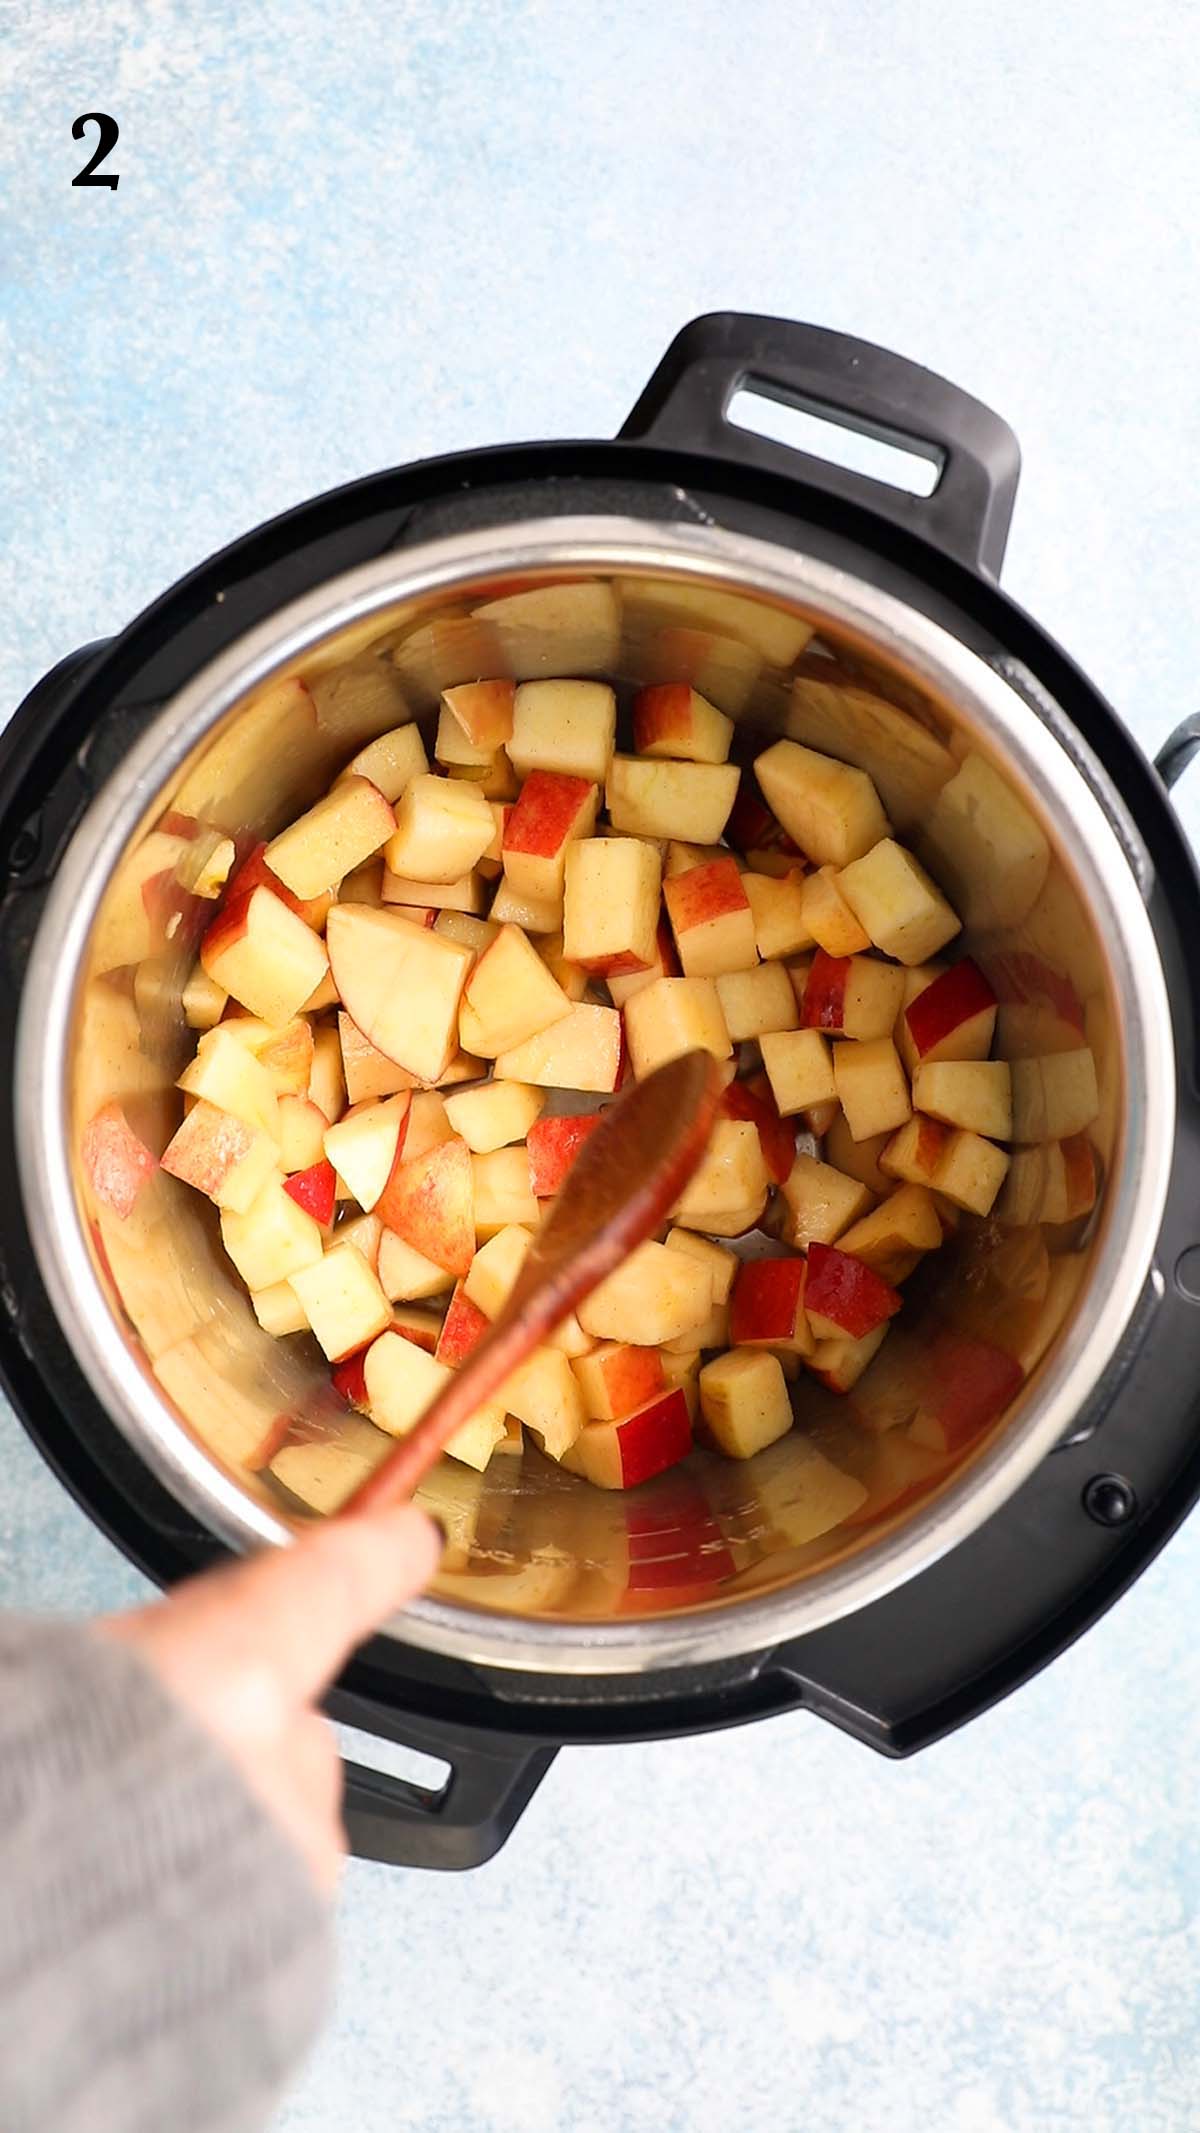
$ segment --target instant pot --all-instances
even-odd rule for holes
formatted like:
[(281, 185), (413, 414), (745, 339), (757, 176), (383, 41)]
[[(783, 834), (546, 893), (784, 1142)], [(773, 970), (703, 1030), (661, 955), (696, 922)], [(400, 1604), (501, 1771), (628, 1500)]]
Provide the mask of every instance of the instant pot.
[[(179, 1122), (176, 1078), (194, 1041), (181, 1000), (210, 903), (197, 887), (216, 843), (268, 836), (313, 800), (365, 739), (435, 709), (441, 688), (492, 673), (690, 681), (734, 719), (741, 759), (783, 734), (868, 768), (895, 826), (951, 891), (1000, 999), (1000, 1050), (1018, 1058), (1088, 1043), (1098, 1066), (1097, 1209), (1078, 1221), (966, 1222), (907, 1289), (903, 1343), (889, 1344), (846, 1400), (797, 1384), (802, 1429), (746, 1464), (703, 1454), (627, 1497), (598, 1493), (533, 1452), (476, 1474), (446, 1465), (429, 1486), (448, 1546), (436, 1587), (359, 1652), (328, 1701), (334, 1716), (449, 1766), (440, 1788), (348, 1765), (347, 1819), (356, 1852), (396, 1863), (465, 1868), (497, 1850), (563, 1744), (656, 1738), (807, 1708), (886, 1755), (907, 1755), (983, 1710), (1064, 1649), (1146, 1566), (1200, 1491), (1200, 1239), (1194, 944), (1200, 932), (1196, 870), (1166, 793), (1197, 741), (1184, 727), (1150, 766), (1088, 679), (996, 585), (1020, 467), (1015, 438), (995, 415), (940, 377), (849, 337), (769, 318), (719, 314), (690, 324), (668, 350), (616, 441), (496, 447), (375, 475), (281, 516), (207, 562), (115, 638), (73, 653), (29, 694), (0, 742), (0, 1043), (9, 1101), (0, 1119), (0, 1363), (24, 1427), (91, 1517), (148, 1576), (165, 1585), (237, 1548), (284, 1541), (306, 1509), (271, 1474), (270, 1446), (374, 1431), (339, 1406), (314, 1345), (268, 1340), (219, 1249), (213, 1208), (158, 1174), (124, 1222), (92, 1201), (78, 1156), (84, 1123), (114, 1097), (157, 1150)], [(982, 1330), (1021, 1379), (1001, 1416), (938, 1459), (910, 1434), (913, 1362)], [(740, 388), (900, 446), (931, 463), (932, 492), (921, 497), (734, 426), (729, 405)]]

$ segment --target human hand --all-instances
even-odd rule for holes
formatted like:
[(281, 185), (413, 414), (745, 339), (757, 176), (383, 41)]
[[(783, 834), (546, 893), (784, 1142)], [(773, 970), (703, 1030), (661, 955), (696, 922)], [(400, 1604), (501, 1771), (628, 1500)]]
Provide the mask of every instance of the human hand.
[(250, 1786), (298, 1847), (323, 1892), (333, 1888), (346, 1843), (341, 1817), (341, 1768), (333, 1729), (315, 1706), (351, 1651), (397, 1607), (422, 1589), (436, 1571), (442, 1542), (430, 1519), (410, 1505), (384, 1512), (330, 1521), (307, 1531), (292, 1544), (195, 1577), (145, 1608), (103, 1620), (100, 1632), (134, 1646), (171, 1693), (219, 1741)]

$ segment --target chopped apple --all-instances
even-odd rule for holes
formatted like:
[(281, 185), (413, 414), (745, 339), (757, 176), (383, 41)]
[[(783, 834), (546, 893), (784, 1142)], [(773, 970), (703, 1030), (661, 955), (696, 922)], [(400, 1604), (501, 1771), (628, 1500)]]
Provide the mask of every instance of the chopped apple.
[(396, 827), (385, 848), (386, 864), (393, 874), (413, 880), (454, 884), (471, 871), (493, 840), (494, 824), (489, 803), (476, 786), (424, 773), (410, 780), (396, 808)]
[(334, 1243), (323, 1257), (289, 1276), (321, 1348), (331, 1362), (338, 1362), (375, 1339), (391, 1323), (391, 1307), (376, 1276), (360, 1252), (350, 1245)]
[(587, 1420), (617, 1421), (638, 1409), (666, 1389), (662, 1360), (657, 1348), (636, 1346), (621, 1342), (608, 1342), (597, 1347), (589, 1354), (576, 1360), (573, 1367), (582, 1395)]
[(776, 1356), (763, 1350), (734, 1349), (704, 1366), (699, 1373), (699, 1397), (705, 1431), (719, 1450), (729, 1457), (747, 1459), (784, 1436), (793, 1427), (794, 1415), (783, 1371)]
[(460, 685), (443, 691), (443, 702), (468, 739), (478, 750), (491, 751), (506, 746), (513, 732), (515, 686), (512, 680), (504, 678)]
[(725, 972), (752, 970), (757, 960), (753, 915), (736, 861), (727, 855), (670, 875), (664, 882), (663, 892), (684, 974), (690, 977), (715, 977)]
[(620, 1008), (637, 993), (646, 989), (660, 977), (679, 977), (680, 971), (669, 926), (665, 919), (660, 918), (656, 931), (654, 952), (650, 964), (645, 970), (626, 974), (610, 973), (606, 980), (611, 999)]
[(217, 924), (237, 918), (256, 888), (264, 887), (270, 891), (313, 930), (319, 932), (323, 927), (333, 898), (332, 891), (327, 889), (308, 899), (298, 898), (267, 865), (265, 842), (260, 842), (249, 853), (229, 882)]
[(651, 685), (640, 690), (633, 701), (634, 746), (638, 754), (645, 757), (663, 757), (722, 765), (728, 758), (734, 728), (733, 722), (686, 682)]
[(295, 896), (307, 900), (335, 887), (349, 873), (380, 851), (397, 826), (392, 807), (381, 791), (365, 777), (357, 775), (341, 779), (320, 801), (294, 821), (269, 844), (264, 858), (271, 871)]
[(280, 1134), (279, 1101), (273, 1079), (256, 1054), (233, 1034), (234, 1025), (225, 1023), (202, 1036), (195, 1055), (176, 1084), (187, 1095), (207, 1100), (213, 1106), (278, 1139)]
[(325, 946), (307, 924), (268, 888), (258, 887), (244, 900), (232, 898), (207, 931), (201, 945), (201, 962), (210, 978), (255, 1015), (277, 1027), (294, 1017), (325, 975), (328, 961)]
[[(314, 1035), (312, 1027), (301, 1015), (293, 1018), (281, 1028), (275, 1028), (256, 1018), (233, 1013), (221, 1025), (222, 1032), (250, 1050), (269, 1075), (278, 1095), (304, 1095), (308, 1089), (314, 1053)], [(215, 1032), (211, 1039), (202, 1040), (198, 1052), (208, 1043), (215, 1043)]]
[(470, 1157), (473, 1179), (474, 1226), (476, 1235), (483, 1241), (511, 1225), (535, 1227), (539, 1219), (538, 1204), (531, 1187), (529, 1160), (524, 1148), (510, 1146)]
[(711, 978), (661, 978), (629, 999), (625, 1009), (625, 1027), (634, 1073), (643, 1078), (658, 1066), (693, 1049), (707, 1049), (719, 1060), (729, 1057), (733, 1047), (724, 1020), (715, 983)]
[(577, 1155), (603, 1115), (600, 1111), (541, 1119), (529, 1127), (527, 1138), (529, 1182), (536, 1199), (550, 1198), (559, 1191)]
[(900, 1310), (902, 1301), (898, 1292), (862, 1261), (836, 1246), (815, 1241), (809, 1246), (805, 1306), (813, 1334), (817, 1340), (836, 1339), (844, 1335), (858, 1341)]
[(561, 933), (554, 936), (539, 938), (535, 944), (538, 952), (550, 972), (572, 1003), (577, 1003), (585, 998), (589, 985), (589, 973), (583, 966), (567, 958), (564, 952), (563, 937)]
[(376, 1208), (394, 1170), (405, 1154), (410, 1102), (408, 1093), (401, 1093), (386, 1100), (354, 1106), (336, 1123), (324, 1130), (324, 1153), (353, 1198), (366, 1213)]
[(471, 1353), (488, 1329), (490, 1320), (464, 1292), (463, 1284), (459, 1282), (456, 1286), (436, 1340), (435, 1352), (438, 1359), (456, 1369)]
[(444, 909), (436, 915), (434, 930), (446, 938), (470, 949), (477, 959), (496, 938), (499, 927), (489, 919), (483, 919), (468, 913)]
[(734, 1348), (758, 1346), (803, 1357), (811, 1353), (813, 1342), (805, 1309), (806, 1260), (798, 1256), (772, 1256), (743, 1262), (737, 1273), (730, 1302), (729, 1337)]
[(1013, 1138), (1019, 1142), (1035, 1142), (1066, 1139), (1082, 1132), (1099, 1114), (1099, 1093), (1094, 1057), (1089, 1047), (1012, 1061)]
[(855, 1386), (877, 1354), (889, 1330), (890, 1322), (886, 1320), (861, 1337), (855, 1338), (845, 1334), (817, 1341), (809, 1366), (815, 1376), (831, 1391), (844, 1394)]
[(414, 924), (429, 927), (434, 926), (439, 912), (450, 911), (478, 917), (484, 909), (486, 900), (483, 877), (476, 868), (457, 879), (446, 883), (402, 876), (385, 867), (382, 875), (381, 902)]
[(753, 769), (768, 806), (802, 851), (819, 865), (842, 867), (859, 858), (888, 833), (887, 820), (872, 781), (865, 772), (789, 740), (780, 740), (758, 757)]
[(564, 916), (563, 898), (559, 896), (550, 898), (533, 898), (518, 895), (506, 878), (500, 881), (490, 908), (490, 921), (497, 926), (509, 923), (515, 924), (529, 934), (561, 934)]
[(961, 930), (961, 921), (917, 860), (896, 841), (885, 837), (868, 853), (843, 870), (839, 878), (839, 890), (875, 946), (907, 967), (925, 962)]
[(487, 1073), (487, 1062), (467, 1052), (460, 1047), (454, 1054), (438, 1079), (438, 1089), (444, 1089), (481, 1081)]
[(336, 1174), (331, 1163), (323, 1159), (296, 1171), (285, 1179), (283, 1188), (286, 1194), (321, 1226), (326, 1229), (332, 1224), (336, 1205)]
[(636, 1248), (622, 1265), (590, 1294), (578, 1308), (578, 1317), (585, 1330), (597, 1340), (628, 1342), (638, 1346), (651, 1346), (670, 1340), (706, 1321), (712, 1308), (712, 1281), (707, 1267), (651, 1240)]
[(454, 1135), (413, 1160), (400, 1162), (391, 1172), (377, 1206), (386, 1230), (393, 1231), (426, 1258), (460, 1278), (468, 1272), (475, 1249), (475, 1225), (473, 1163), (492, 1159), (472, 1157), (464, 1140)]
[(345, 1109), (347, 1094), (338, 1032), (329, 1028), (319, 1028), (313, 1032), (313, 1055), (307, 1094), (322, 1112), (329, 1123), (333, 1123)]
[(518, 1225), (509, 1225), (497, 1232), (476, 1251), (469, 1271), (463, 1283), (464, 1294), (490, 1319), (497, 1317), (506, 1303), (522, 1267), (532, 1239), (532, 1230)]
[(781, 1116), (794, 1115), (810, 1106), (831, 1101), (836, 1095), (832, 1049), (827, 1039), (815, 1028), (766, 1033), (761, 1042), (762, 1059), (774, 1101)]
[(856, 955), (870, 946), (870, 937), (841, 893), (839, 872), (829, 864), (804, 877), (800, 890), (800, 906), (809, 936), (828, 956), (840, 959)]
[(918, 1066), (913, 1080), (912, 1099), (915, 1108), (950, 1125), (964, 1127), (993, 1139), (1006, 1140), (1012, 1137), (1013, 1115), (1012, 1073), (1006, 1061), (968, 1060), (937, 1062)]
[(192, 971), (183, 988), (181, 1004), (188, 1026), (205, 1032), (220, 1023), (229, 997), (225, 989), (216, 983), (198, 962)]
[(221, 1238), (227, 1254), (249, 1290), (261, 1290), (292, 1277), (320, 1259), (325, 1249), (320, 1224), (289, 1195), (278, 1177), (269, 1178), (246, 1211), (224, 1210), (221, 1219)]
[(409, 1244), (395, 1232), (382, 1226), (378, 1244), (377, 1269), (384, 1292), (392, 1302), (415, 1302), (441, 1294), (451, 1285), (452, 1275)]
[(840, 1110), (824, 1136), (824, 1156), (834, 1167), (865, 1184), (873, 1194), (884, 1197), (895, 1189), (895, 1181), (881, 1170), (878, 1159), (892, 1136), (884, 1132), (860, 1142), (855, 1141)]
[(369, 1042), (350, 1015), (342, 1011), (338, 1017), (338, 1039), (340, 1046), (345, 1092), (352, 1106), (373, 1098), (391, 1096), (414, 1088), (417, 1077), (390, 1059)]
[(459, 1002), (471, 961), (471, 950), (388, 912), (359, 906), (335, 906), (328, 916), (327, 935), (331, 965), (348, 1013), (368, 1040), (377, 1049), (423, 1081), (436, 1082), (456, 1049)]
[(1008, 1154), (971, 1130), (961, 1129), (950, 1133), (932, 1184), (936, 1192), (965, 1211), (982, 1216), (988, 1214), (1004, 1181), (1009, 1163)]
[[(471, 783), (494, 809), (496, 804), (515, 801), (519, 792), (519, 781), (505, 749), (496, 749), (487, 768), (450, 765), (445, 774), (451, 780)], [(491, 846), (479, 863), (482, 870), (491, 853)], [(498, 867), (490, 867), (488, 871), (498, 871)]]
[(908, 1084), (894, 1043), (890, 1036), (857, 1043), (843, 1042), (834, 1046), (833, 1058), (835, 1088), (853, 1138), (864, 1139), (897, 1129), (910, 1118), (912, 1109)]
[(922, 849), (932, 869), (959, 909), (966, 925), (975, 929), (1015, 928), (1030, 914), (1041, 892), (1049, 869), (1050, 849), (1043, 831), (1003, 777), (978, 755), (968, 755), (954, 777), (942, 787), (926, 821)]
[(250, 1292), (250, 1301), (259, 1325), (276, 1339), (308, 1331), (308, 1318), (289, 1280), (281, 1279), (260, 1290)]
[(749, 1081), (731, 1080), (722, 1095), (721, 1108), (725, 1117), (749, 1121), (757, 1129), (768, 1176), (774, 1183), (781, 1184), (790, 1172), (795, 1153), (795, 1128), (781, 1117), (767, 1075), (763, 1073), (751, 1077)]
[(395, 727), (371, 741), (354, 756), (341, 774), (341, 778), (361, 777), (370, 781), (394, 807), (413, 777), (428, 774), (428, 761), (420, 730), (414, 722)]
[(536, 769), (526, 780), (517, 803), (507, 813), (503, 833), (502, 860), (505, 877), (516, 895), (543, 901), (562, 897), (568, 852), (574, 842), (592, 837), (599, 798), (597, 786), (580, 777)]
[(676, 1251), (708, 1269), (712, 1282), (712, 1301), (718, 1305), (727, 1305), (740, 1262), (732, 1251), (688, 1229), (679, 1227), (670, 1229), (665, 1240), (666, 1248)]
[(929, 1351), (924, 1397), (907, 1433), (913, 1442), (938, 1452), (958, 1452), (998, 1419), (1018, 1393), (1025, 1378), (1020, 1364), (1007, 1352), (973, 1336), (947, 1331), (936, 1338)]
[(691, 1419), (687, 1399), (681, 1387), (663, 1391), (620, 1421), (587, 1423), (563, 1462), (595, 1486), (608, 1489), (630, 1489), (664, 1472), (684, 1459), (692, 1449)]
[(99, 1108), (84, 1130), (81, 1151), (84, 1170), (96, 1199), (123, 1220), (129, 1218), (144, 1187), (158, 1167), (155, 1157), (131, 1128), (120, 1103), (112, 1101)]
[(161, 1157), (161, 1169), (201, 1192), (222, 1209), (244, 1212), (278, 1168), (278, 1146), (271, 1137), (201, 1099), (195, 1102)]
[(860, 954), (837, 958), (820, 949), (812, 959), (804, 989), (800, 1018), (803, 1028), (821, 1030), (859, 1041), (870, 1041), (892, 1034), (901, 1007), (904, 982), (904, 972), (891, 965)]
[(991, 1047), (997, 1016), (997, 996), (977, 965), (968, 957), (938, 974), (906, 1000), (903, 1019), (912, 1053), (909, 1069), (937, 1062), (986, 1060)]
[(487, 1082), (450, 1095), (445, 1101), (445, 1110), (451, 1129), (462, 1137), (473, 1154), (485, 1154), (525, 1139), (539, 1118), (546, 1101), (544, 1090), (514, 1082)]
[[(367, 1351), (364, 1368), (366, 1388), (372, 1418), (380, 1428), (397, 1437), (407, 1434), (452, 1378), (451, 1368), (399, 1333), (389, 1330), (382, 1332)], [(482, 1471), (505, 1428), (503, 1408), (497, 1405), (482, 1407), (452, 1438), (446, 1448), (451, 1456)]]
[(535, 680), (523, 682), (516, 690), (508, 755), (519, 775), (526, 778), (536, 771), (554, 772), (602, 786), (607, 775), (614, 747), (616, 704), (613, 688), (597, 681)]
[(383, 882), (385, 870), (382, 858), (377, 857), (368, 861), (343, 878), (338, 888), (336, 900), (341, 903), (362, 903), (378, 909), (383, 901)]
[(699, 1412), (699, 1398), (698, 1381), (701, 1364), (701, 1352), (697, 1349), (681, 1350), (676, 1346), (660, 1350), (665, 1385), (668, 1390), (680, 1389), (683, 1393), (690, 1421), (694, 1425)]
[(676, 838), (707, 845), (719, 844), (737, 792), (739, 774), (736, 766), (657, 760), (617, 755), (612, 760), (606, 787), (606, 802), (612, 826), (619, 834), (655, 838)]
[(339, 1005), (339, 995), (331, 973), (327, 968), (323, 977), (303, 1004), (299, 1014), (306, 1016), (318, 1014), (326, 1008)]
[[(337, 1243), (349, 1243), (359, 1250), (372, 1268), (377, 1270), (383, 1233), (382, 1224), (374, 1214), (361, 1214), (340, 1223), (333, 1241)], [(446, 1283), (443, 1275), (442, 1280), (444, 1287)]]
[(445, 1100), (437, 1090), (420, 1090), (413, 1093), (409, 1108), (406, 1134), (403, 1145), (404, 1160), (413, 1160), (452, 1137), (454, 1131), (449, 1118)]
[(680, 1227), (705, 1230), (714, 1235), (738, 1235), (756, 1224), (764, 1211), (770, 1182), (757, 1129), (751, 1121), (718, 1118), (701, 1159), (672, 1213), (675, 1221)]
[(788, 1215), (785, 1231), (786, 1242), (805, 1250), (815, 1242), (830, 1244), (870, 1209), (871, 1194), (861, 1181), (847, 1176), (808, 1154), (799, 1153), (781, 1189)]
[(642, 839), (590, 837), (570, 844), (566, 853), (563, 944), (564, 956), (590, 973), (606, 978), (643, 972), (652, 965), (655, 955), (662, 873), (661, 861), (654, 846)]
[(912, 1272), (922, 1255), (941, 1246), (943, 1235), (932, 1194), (927, 1187), (906, 1184), (885, 1199), (883, 1203), (843, 1232), (838, 1241), (839, 1250), (862, 1260), (892, 1286), (897, 1286)]
[(480, 957), (467, 978), (458, 1022), (462, 1044), (478, 1056), (495, 1058), (572, 1016), (572, 1005), (525, 934), (515, 925), (506, 925)]
[(788, 972), (782, 962), (767, 962), (753, 969), (717, 976), (716, 983), (723, 1014), (730, 1037), (735, 1044), (747, 1040), (760, 1040), (769, 1034), (794, 1030), (798, 1020), (798, 1009)]
[(444, 767), (470, 771), (491, 769), (498, 751), (495, 747), (479, 745), (473, 742), (454, 713), (448, 706), (444, 697), (439, 713), (434, 752), (437, 762)]
[(615, 1009), (583, 1002), (572, 1005), (568, 1015), (537, 1035), (497, 1056), (494, 1071), (498, 1079), (526, 1082), (536, 1086), (609, 1093), (618, 1086), (622, 1065), (621, 1014)]
[(526, 1362), (504, 1382), (499, 1397), (506, 1408), (536, 1438), (545, 1454), (559, 1460), (578, 1438), (586, 1419), (583, 1398), (571, 1361), (560, 1349), (547, 1345), (536, 1348)]
[(950, 1137), (946, 1126), (919, 1113), (887, 1139), (877, 1158), (879, 1167), (886, 1177), (900, 1182), (936, 1186), (937, 1175), (946, 1153)]
[(742, 876), (742, 886), (752, 910), (757, 952), (764, 961), (786, 957), (806, 950), (814, 945), (814, 937), (805, 915), (803, 889), (804, 876), (801, 868), (789, 866), (788, 871), (778, 878), (751, 869)]

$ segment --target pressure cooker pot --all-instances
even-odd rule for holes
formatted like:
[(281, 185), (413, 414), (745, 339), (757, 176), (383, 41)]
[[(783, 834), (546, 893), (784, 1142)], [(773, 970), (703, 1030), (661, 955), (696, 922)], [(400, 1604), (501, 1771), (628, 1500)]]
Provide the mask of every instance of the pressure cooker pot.
[[(724, 316), (697, 321), (674, 342), (616, 443), (498, 448), (376, 476), (279, 519), (204, 566), (116, 639), (74, 656), (35, 690), (7, 730), (0, 767), (0, 928), (12, 1103), (3, 1123), (10, 1187), (0, 1206), (4, 1371), (18, 1413), (86, 1507), (133, 1558), (164, 1582), (231, 1549), (278, 1543), (322, 1508), (329, 1463), (280, 1453), (339, 1444), (364, 1472), (388, 1442), (339, 1398), (315, 1341), (266, 1334), (221, 1247), (215, 1208), (157, 1169), (127, 1212), (108, 1205), (84, 1159), (89, 1121), (114, 1100), (156, 1154), (180, 1124), (178, 1077), (196, 1044), (187, 1002), (217, 850), (245, 852), (312, 804), (361, 746), (407, 722), (434, 720), (442, 690), (486, 677), (599, 677), (618, 689), (686, 680), (733, 721), (739, 762), (784, 737), (868, 771), (892, 825), (956, 905), (967, 949), (996, 993), (996, 1056), (1016, 1061), (1089, 1053), (1098, 1089), (1080, 1211), (1051, 1192), (1045, 1147), (987, 1217), (965, 1215), (907, 1285), (900, 1329), (845, 1395), (798, 1376), (795, 1430), (746, 1462), (704, 1449), (637, 1490), (602, 1493), (536, 1451), (475, 1470), (445, 1460), (422, 1492), (447, 1533), (439, 1579), (352, 1664), (330, 1703), (336, 1713), (450, 1763), (440, 1790), (352, 1766), (347, 1801), (357, 1849), (411, 1863), (470, 1865), (496, 1849), (561, 1743), (715, 1726), (805, 1703), (887, 1753), (907, 1753), (988, 1704), (1060, 1649), (1135, 1576), (1196, 1495), (1200, 1224), (1193, 1210), (1196, 1004), (1186, 951), (1200, 914), (1195, 874), (1163, 785), (1187, 757), (1186, 735), (1152, 770), (1087, 681), (995, 585), (1017, 482), (1017, 445), (1002, 421), (948, 383), (861, 342), (780, 321)], [(728, 406), (739, 387), (906, 446), (933, 465), (933, 492), (919, 497), (733, 426)], [(758, 1233), (735, 1241), (743, 1256), (771, 1248)]]

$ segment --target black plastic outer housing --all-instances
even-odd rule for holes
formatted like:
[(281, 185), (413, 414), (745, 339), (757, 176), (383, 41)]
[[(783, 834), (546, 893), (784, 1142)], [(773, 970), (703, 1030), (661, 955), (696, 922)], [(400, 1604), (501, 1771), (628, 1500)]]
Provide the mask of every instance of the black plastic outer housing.
[[(1178, 1096), (1174, 1174), (1156, 1257), (1160, 1277), (1070, 1437), (972, 1538), (895, 1593), (833, 1626), (743, 1659), (632, 1678), (539, 1677), (448, 1660), (379, 1637), (357, 1654), (328, 1701), (333, 1716), (446, 1761), (452, 1774), (441, 1792), (349, 1766), (347, 1816), (357, 1852), (402, 1864), (471, 1867), (497, 1850), (563, 1743), (626, 1740), (702, 1731), (806, 1706), (888, 1756), (908, 1755), (982, 1711), (1052, 1659), (1106, 1609), (1149, 1562), (1200, 1493), (1200, 1307), (1174, 1279), (1181, 1256), (1200, 1240), (1197, 984), (1186, 946), (1200, 935), (1200, 881), (1160, 779), (1087, 678), (995, 584), (1016, 481), (1016, 446), (1003, 425), (952, 387), (865, 345), (782, 322), (723, 316), (688, 327), (665, 357), (618, 442), (539, 444), (456, 455), (381, 474), (305, 504), (244, 538), (182, 581), (116, 639), (75, 655), (37, 686), (0, 739), (0, 1089), (10, 1093), (18, 996), (45, 892), (68, 837), (105, 776), (166, 698), (232, 639), (314, 585), (371, 557), (468, 527), (579, 513), (718, 524), (840, 563), (925, 610), (991, 661), (1018, 661), (1053, 698), (1110, 779), (1154, 866), (1147, 902), (1174, 1010)], [(38, 1278), (19, 1190), (10, 1095), (0, 1102), (0, 1371), (23, 1426), (91, 1517), (146, 1574), (165, 1585), (220, 1556), (220, 1545), (152, 1479), (105, 1413), (79, 1371)], [(741, 380), (879, 435), (924, 439), (945, 469), (939, 511), (730, 428), (723, 413)]]

